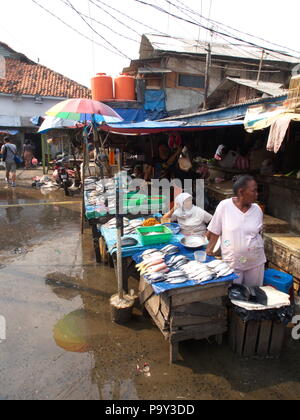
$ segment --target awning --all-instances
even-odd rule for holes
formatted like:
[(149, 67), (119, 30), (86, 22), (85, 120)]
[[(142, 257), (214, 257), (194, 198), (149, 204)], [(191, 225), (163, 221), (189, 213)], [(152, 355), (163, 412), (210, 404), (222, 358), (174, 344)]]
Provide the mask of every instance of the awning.
[(214, 121), (202, 123), (201, 125), (189, 125), (185, 121), (160, 122), (146, 121), (142, 123), (128, 124), (123, 123), (110, 125), (105, 125), (101, 126), (101, 130), (112, 133), (116, 134), (125, 135), (141, 135), (156, 134), (166, 132), (183, 132), (202, 131), (209, 130), (226, 127), (243, 126), (245, 122), (240, 120), (236, 121), (227, 121)]
[(265, 107), (253, 107), (249, 108), (244, 121), (245, 128), (247, 132), (251, 133), (255, 131), (262, 130), (271, 127), (273, 124), (281, 119), (285, 119), (288, 118), (292, 121), (300, 121), (300, 114), (289, 111), (286, 107), (282, 106), (283, 107), (275, 107), (266, 109)]

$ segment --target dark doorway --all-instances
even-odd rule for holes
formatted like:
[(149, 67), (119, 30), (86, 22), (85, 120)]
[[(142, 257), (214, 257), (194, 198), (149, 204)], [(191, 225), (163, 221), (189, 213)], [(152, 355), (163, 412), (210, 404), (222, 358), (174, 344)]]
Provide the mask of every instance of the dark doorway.
[(40, 163), (42, 160), (42, 149), (41, 136), (40, 134), (28, 133), (30, 134), (25, 134), (25, 143), (26, 141), (26, 140), (30, 140), (32, 144), (35, 148), (34, 154), (35, 156), (38, 160)]

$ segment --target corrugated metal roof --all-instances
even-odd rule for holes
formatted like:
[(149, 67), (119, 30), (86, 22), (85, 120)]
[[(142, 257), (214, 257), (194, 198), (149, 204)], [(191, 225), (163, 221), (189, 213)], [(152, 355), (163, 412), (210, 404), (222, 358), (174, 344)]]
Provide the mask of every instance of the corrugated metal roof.
[(141, 74), (159, 74), (172, 73), (172, 70), (163, 68), (151, 68), (147, 67), (149, 68), (139, 68), (138, 73)]
[(243, 103), (226, 107), (214, 109), (209, 110), (191, 114), (173, 116), (160, 121), (180, 121), (184, 120), (188, 123), (200, 122), (201, 121), (206, 121), (230, 119), (232, 120), (242, 118), (245, 116), (249, 106), (262, 104), (279, 103), (283, 102), (287, 99), (287, 95), (282, 95), (271, 98), (259, 99), (255, 99), (247, 101)]
[(227, 80), (231, 81), (238, 84), (246, 86), (267, 94), (274, 97), (275, 96), (282, 95), (288, 92), (286, 89), (283, 89), (283, 84), (279, 83), (268, 82), (260, 81), (258, 84), (257, 81), (246, 79), (235, 78), (227, 77)]
[[(169, 37), (151, 34), (146, 34), (145, 36), (151, 44), (154, 50), (179, 53), (205, 55), (207, 54), (207, 43), (200, 41)], [(232, 45), (226, 44), (212, 43), (212, 57), (228, 57), (238, 59), (243, 59), (260, 61), (262, 56), (262, 49), (249, 46), (242, 44), (243, 45), (238, 44)], [(300, 61), (300, 57), (296, 58), (280, 53), (266, 52), (265, 61), (274, 62), (282, 62), (294, 64), (298, 64)]]

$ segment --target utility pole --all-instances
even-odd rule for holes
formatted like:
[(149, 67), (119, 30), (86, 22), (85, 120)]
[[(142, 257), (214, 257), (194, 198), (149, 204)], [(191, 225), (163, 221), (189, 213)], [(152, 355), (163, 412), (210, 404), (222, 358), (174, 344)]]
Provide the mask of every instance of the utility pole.
[(262, 55), (259, 68), (258, 76), (257, 81), (257, 85), (258, 85), (260, 81), (261, 73), (263, 65), (264, 58), (265, 52), (265, 50), (262, 50)]
[(205, 88), (204, 99), (203, 110), (207, 110), (207, 102), (209, 90), (210, 78), (210, 74), (211, 56), (211, 43), (208, 44), (206, 63), (205, 80)]

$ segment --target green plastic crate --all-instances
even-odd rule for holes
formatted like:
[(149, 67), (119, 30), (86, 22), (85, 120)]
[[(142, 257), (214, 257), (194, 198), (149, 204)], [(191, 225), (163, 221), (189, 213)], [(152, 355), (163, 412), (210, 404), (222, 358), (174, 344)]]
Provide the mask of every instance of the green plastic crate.
[[(143, 246), (148, 246), (161, 244), (168, 243), (172, 240), (173, 234), (171, 230), (165, 226), (161, 225), (157, 226), (151, 227), (141, 227), (136, 229), (137, 232), (139, 236), (141, 242)], [(153, 233), (151, 232), (158, 232), (162, 234), (150, 236), (145, 236), (145, 234), (149, 233)]]

